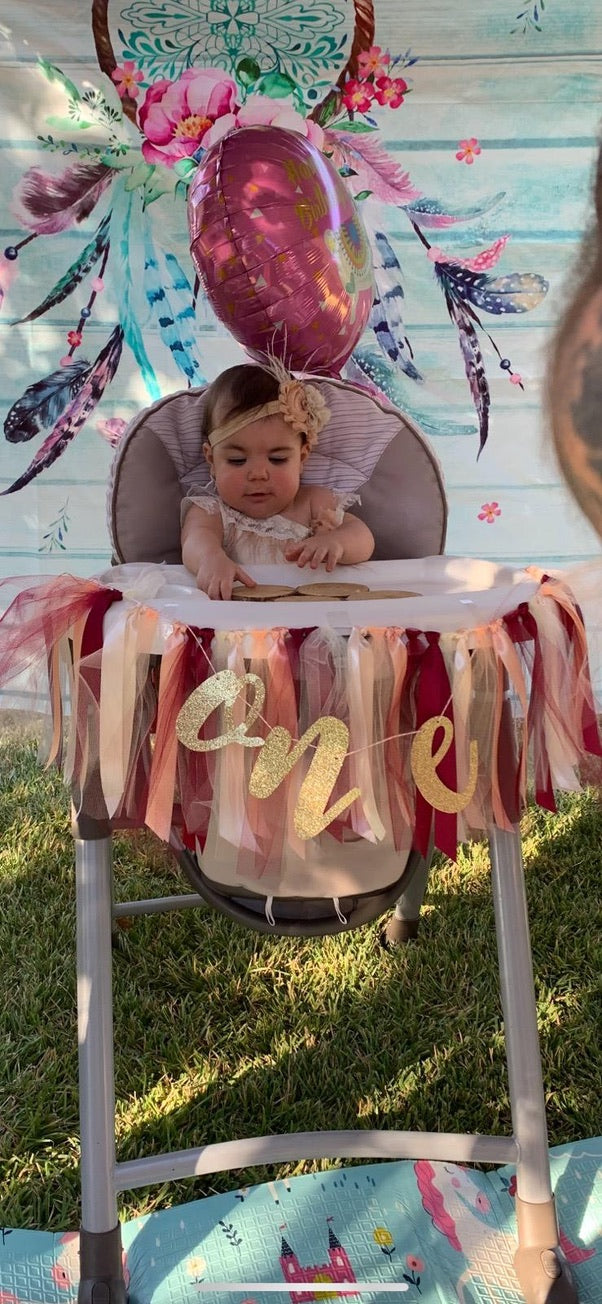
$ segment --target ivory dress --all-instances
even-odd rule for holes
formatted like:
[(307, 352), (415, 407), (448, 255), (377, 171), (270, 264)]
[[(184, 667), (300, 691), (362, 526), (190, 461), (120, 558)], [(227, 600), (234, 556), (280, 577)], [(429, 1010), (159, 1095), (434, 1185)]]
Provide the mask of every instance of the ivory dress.
[(335, 506), (321, 513), (320, 517), (307, 526), (278, 514), (261, 520), (250, 517), (224, 503), (216, 494), (202, 488), (193, 487), (182, 502), (181, 515), (182, 523), (190, 506), (195, 505), (210, 514), (221, 514), (223, 526), (223, 548), (230, 560), (244, 565), (276, 563), (283, 561), (287, 545), (305, 540), (318, 531), (333, 529), (342, 523), (347, 506), (360, 501), (357, 495), (339, 493), (331, 491)]

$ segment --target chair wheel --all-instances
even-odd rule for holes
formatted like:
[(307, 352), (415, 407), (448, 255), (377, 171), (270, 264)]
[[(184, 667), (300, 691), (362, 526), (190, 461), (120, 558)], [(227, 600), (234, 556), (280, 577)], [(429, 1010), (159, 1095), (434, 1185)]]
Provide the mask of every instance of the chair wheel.
[(391, 951), (417, 938), (420, 924), (419, 918), (410, 920), (400, 919), (393, 915), (381, 932), (380, 937), (381, 946), (386, 950)]

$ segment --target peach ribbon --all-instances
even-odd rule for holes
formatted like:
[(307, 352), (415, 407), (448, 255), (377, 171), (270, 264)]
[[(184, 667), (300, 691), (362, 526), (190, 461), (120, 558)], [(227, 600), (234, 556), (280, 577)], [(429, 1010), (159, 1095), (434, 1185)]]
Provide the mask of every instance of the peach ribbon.
[(178, 741), (175, 728), (178, 711), (181, 704), (177, 686), (183, 681), (183, 665), (187, 650), (187, 628), (175, 622), (170, 632), (166, 637), (161, 661), (155, 744), (151, 768), (145, 818), (146, 825), (164, 841), (169, 841), (174, 798)]

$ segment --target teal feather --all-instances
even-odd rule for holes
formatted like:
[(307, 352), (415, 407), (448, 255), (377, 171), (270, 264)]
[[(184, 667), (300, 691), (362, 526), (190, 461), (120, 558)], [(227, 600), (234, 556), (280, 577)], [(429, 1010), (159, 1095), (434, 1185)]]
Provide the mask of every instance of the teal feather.
[(388, 399), (392, 404), (417, 422), (422, 431), (429, 436), (464, 436), (475, 435), (476, 425), (462, 423), (443, 418), (437, 413), (415, 403), (416, 388), (407, 386), (399, 369), (387, 361), (379, 351), (364, 347), (358, 347), (354, 351), (345, 368), (347, 378), (376, 392)]
[(72, 293), (99, 260), (107, 248), (110, 217), (110, 212), (103, 219), (93, 237), (76, 260), (68, 269), (40, 304), (20, 319), (15, 319), (11, 324), (18, 324), (35, 320), (60, 303)]
[(112, 380), (118, 367), (121, 355), (123, 335), (121, 327), (116, 326), (92, 365), (88, 364), (88, 370), (83, 382), (59, 417), (27, 468), (0, 496), (11, 494), (23, 488), (57, 460), (84, 425), (98, 404), (107, 386)]
[(133, 354), (152, 402), (161, 397), (161, 390), (153, 367), (146, 351), (141, 327), (147, 324), (149, 316), (149, 307), (144, 291), (144, 257), (145, 229), (150, 218), (143, 211), (141, 194), (139, 190), (126, 191), (124, 178), (119, 177), (114, 185), (114, 200), (110, 224), (111, 268), (118, 295), (119, 319), (125, 342)]
[(161, 338), (171, 353), (177, 368), (186, 378), (189, 385), (206, 383), (201, 373), (197, 356), (194, 332), (195, 313), (192, 304), (192, 287), (174, 254), (155, 250), (150, 229), (147, 224), (145, 235), (145, 288), (146, 296), (158, 325)]

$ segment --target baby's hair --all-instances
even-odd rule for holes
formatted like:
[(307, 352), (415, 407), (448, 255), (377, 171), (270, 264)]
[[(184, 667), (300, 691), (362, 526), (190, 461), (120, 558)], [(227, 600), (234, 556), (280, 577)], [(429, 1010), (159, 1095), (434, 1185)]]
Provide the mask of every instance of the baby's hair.
[[(276, 376), (259, 365), (249, 364), (240, 364), (227, 369), (218, 376), (208, 387), (202, 426), (202, 441), (208, 441), (210, 434), (217, 424), (221, 425), (235, 417), (253, 408), (278, 399), (279, 391), (279, 382)], [(219, 409), (219, 423), (215, 419), (215, 413)]]

